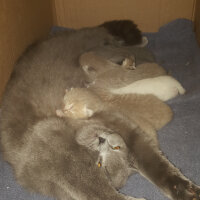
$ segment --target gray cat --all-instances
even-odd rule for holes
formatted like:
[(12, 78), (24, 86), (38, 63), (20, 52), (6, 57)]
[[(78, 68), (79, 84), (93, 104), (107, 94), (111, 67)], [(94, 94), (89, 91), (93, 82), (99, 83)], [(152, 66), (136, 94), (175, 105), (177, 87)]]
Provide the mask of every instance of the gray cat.
[[(35, 45), (26, 52), (17, 63), (14, 69), (4, 95), (2, 103), (2, 110), (0, 122), (1, 146), (4, 159), (10, 163), (14, 169), (16, 177), (19, 183), (28, 189), (63, 200), (65, 199), (72, 200), (118, 200), (135, 199), (119, 193), (110, 183), (108, 176), (113, 174), (105, 174), (104, 170), (95, 164), (98, 155), (98, 151), (93, 151), (79, 144), (76, 139), (76, 134), (91, 128), (93, 132), (109, 133), (107, 134), (117, 133), (122, 137), (129, 151), (128, 158), (129, 166), (134, 168), (153, 183), (157, 185), (169, 198), (174, 199), (185, 200), (200, 199), (200, 188), (182, 175), (180, 171), (167, 160), (160, 151), (154, 137), (148, 135), (125, 115), (116, 108), (105, 110), (95, 114), (88, 120), (78, 120), (61, 118), (57, 117), (55, 111), (62, 107), (62, 101), (66, 88), (77, 87), (83, 87), (88, 80), (80, 66), (78, 59), (81, 54), (92, 49), (104, 47), (105, 45), (118, 46), (122, 43), (118, 41), (119, 35), (115, 32), (123, 29), (123, 24), (127, 24), (130, 28), (128, 34), (134, 36), (131, 32), (137, 28), (129, 21), (121, 21), (117, 23), (122, 28), (111, 31), (113, 27), (111, 22), (101, 26), (92, 28), (88, 28), (59, 34)], [(130, 38), (125, 40), (125, 44), (130, 42)], [(113, 172), (117, 169), (113, 165)], [(116, 37), (110, 35), (114, 33)]]
[(130, 165), (131, 157), (130, 157), (128, 149), (125, 143), (120, 135), (115, 133), (111, 130), (107, 129), (107, 131), (95, 131), (96, 128), (99, 128), (99, 126), (93, 125), (90, 124), (89, 127), (83, 127), (80, 132), (79, 130), (76, 136), (76, 139), (79, 144), (84, 146), (91, 150), (100, 152), (99, 153), (98, 157), (96, 160), (96, 165), (104, 171), (111, 185), (117, 189), (121, 188), (126, 182), (129, 176), (135, 171), (134, 167)]

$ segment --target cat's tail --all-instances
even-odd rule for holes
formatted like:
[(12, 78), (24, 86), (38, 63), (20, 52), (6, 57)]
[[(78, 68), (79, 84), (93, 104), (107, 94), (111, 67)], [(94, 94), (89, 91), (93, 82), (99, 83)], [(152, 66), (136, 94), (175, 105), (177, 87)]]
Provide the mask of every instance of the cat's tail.
[(111, 21), (108, 21), (100, 25), (101, 26), (102, 26), (108, 30), (110, 34), (111, 34), (117, 38), (117, 39), (122, 40), (125, 44), (126, 45), (138, 45), (142, 43), (143, 41), (142, 34), (140, 30), (139, 30), (137, 26), (133, 21), (129, 20), (115, 20)]

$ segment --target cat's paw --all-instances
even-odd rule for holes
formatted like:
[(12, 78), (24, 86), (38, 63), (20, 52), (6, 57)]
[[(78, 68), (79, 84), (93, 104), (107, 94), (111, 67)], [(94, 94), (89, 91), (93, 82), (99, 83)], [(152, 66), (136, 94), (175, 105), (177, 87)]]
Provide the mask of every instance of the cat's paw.
[(94, 111), (91, 109), (89, 109), (86, 105), (83, 107), (84, 118), (87, 117), (85, 118), (90, 117), (94, 114)]
[(187, 189), (187, 190), (191, 196), (191, 198), (189, 199), (196, 200), (200, 200), (200, 186), (198, 186), (192, 183), (190, 183), (190, 184)]
[(65, 95), (66, 95), (71, 91), (75, 89), (72, 87), (69, 89), (65, 89)]
[(64, 115), (63, 111), (59, 109), (56, 110), (56, 115), (59, 117), (63, 117)]
[(90, 88), (91, 86), (95, 85), (95, 81), (89, 82), (86, 81), (84, 84), (84, 85), (86, 88)]
[(183, 182), (173, 186), (173, 199), (176, 200), (200, 200), (200, 187), (196, 185), (191, 182), (187, 181), (185, 181)]
[(88, 75), (89, 67), (88, 65), (83, 65), (82, 68), (84, 71), (84, 73), (85, 71)]
[(97, 76), (97, 71), (94, 67), (86, 65), (83, 65), (82, 68), (86, 75), (93, 79), (95, 79), (93, 78)]
[(148, 40), (146, 36), (144, 36), (143, 35), (141, 44), (137, 45), (134, 46), (138, 47), (144, 47), (148, 45)]
[(125, 58), (123, 62), (122, 63), (122, 67), (125, 69), (132, 70), (136, 69), (135, 59), (130, 57), (129, 58)]

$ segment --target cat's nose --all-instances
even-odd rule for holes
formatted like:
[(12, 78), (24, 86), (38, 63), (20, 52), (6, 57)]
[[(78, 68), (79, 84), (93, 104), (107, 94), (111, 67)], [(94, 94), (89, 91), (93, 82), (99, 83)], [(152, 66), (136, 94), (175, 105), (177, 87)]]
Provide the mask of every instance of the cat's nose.
[(99, 137), (99, 144), (106, 142), (105, 141), (105, 139), (101, 137)]

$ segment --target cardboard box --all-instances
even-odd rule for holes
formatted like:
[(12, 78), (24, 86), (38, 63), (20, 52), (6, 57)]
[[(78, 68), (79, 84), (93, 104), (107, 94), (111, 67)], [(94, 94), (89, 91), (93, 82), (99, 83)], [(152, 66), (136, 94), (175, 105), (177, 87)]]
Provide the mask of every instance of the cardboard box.
[(49, 31), (52, 24), (53, 19), (52, 12), (52, 2), (48, 0), (15, 0), (0, 0), (0, 96), (2, 95), (3, 91), (8, 80), (14, 64), (19, 56), (20, 56), (27, 46), (42, 37), (46, 35)]
[(197, 37), (200, 42), (200, 0), (152, 0), (154, 1), (146, 0), (96, 0), (35, 0), (31, 1), (23, 0), (0, 0), (0, 96), (1, 96), (8, 80), (14, 64), (19, 56), (25, 49), (28, 45), (41, 38), (49, 32), (51, 26), (55, 25), (76, 28), (87, 26), (93, 26), (101, 23), (107, 20), (118, 19), (131, 19), (138, 24), (140, 29), (145, 32), (153, 32), (158, 30), (160, 26), (177, 18), (186, 18), (195, 21)]

